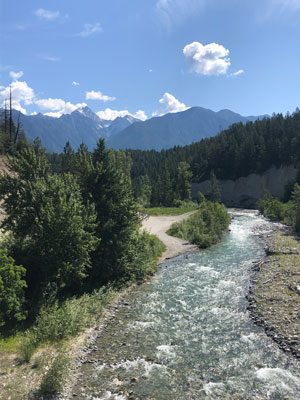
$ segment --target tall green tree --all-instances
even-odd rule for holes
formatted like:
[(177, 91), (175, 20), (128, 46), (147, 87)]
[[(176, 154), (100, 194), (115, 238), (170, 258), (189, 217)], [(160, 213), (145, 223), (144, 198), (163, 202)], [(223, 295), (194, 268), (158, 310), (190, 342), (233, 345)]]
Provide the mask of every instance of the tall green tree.
[(219, 203), (221, 202), (221, 188), (219, 183), (214, 172), (212, 170), (211, 172), (210, 179), (210, 183), (209, 198), (212, 202)]
[(26, 267), (29, 289), (39, 295), (49, 283), (53, 283), (61, 293), (78, 291), (88, 270), (91, 266), (91, 252), (95, 250), (98, 241), (94, 235), (96, 217), (93, 205), (83, 201), (78, 181), (74, 176), (67, 174), (59, 176), (49, 174), (48, 164), (42, 149), (38, 146), (30, 146), (10, 160), (11, 173), (0, 177), (0, 194), (7, 217), (3, 221), (2, 227), (11, 233), (13, 238), (11, 248), (16, 260)]
[(181, 200), (190, 200), (191, 198), (191, 190), (192, 170), (191, 172), (190, 166), (186, 161), (182, 161), (178, 163), (177, 174), (177, 186), (179, 198)]
[(292, 194), (292, 199), (294, 207), (295, 213), (295, 228), (297, 232), (300, 232), (300, 186), (299, 184), (295, 184), (294, 190)]
[(127, 175), (117, 168), (111, 158), (109, 152), (105, 147), (104, 139), (100, 139), (95, 150), (92, 155), (92, 160), (93, 166), (91, 172), (85, 177), (85, 186), (84, 191), (86, 200), (91, 200), (95, 205), (97, 226), (96, 231), (97, 237), (102, 240), (94, 254), (94, 262), (92, 274), (93, 283), (98, 285), (111, 279), (119, 278), (125, 274), (133, 250), (132, 246), (133, 238), (139, 225), (136, 204), (134, 200), (131, 185)]

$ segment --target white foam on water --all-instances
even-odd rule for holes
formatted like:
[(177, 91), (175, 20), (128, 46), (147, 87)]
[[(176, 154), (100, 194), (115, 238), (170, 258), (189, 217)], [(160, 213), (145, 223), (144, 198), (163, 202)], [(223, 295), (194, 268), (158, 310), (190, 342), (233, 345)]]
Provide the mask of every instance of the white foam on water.
[(224, 385), (223, 383), (219, 382), (209, 382), (203, 385), (203, 389), (206, 395), (220, 395), (223, 393)]
[(158, 351), (156, 353), (156, 357), (160, 359), (172, 359), (176, 357), (174, 346), (168, 345), (161, 345), (156, 347), (156, 348)]
[(281, 368), (274, 368), (264, 367), (266, 368), (261, 368), (257, 370), (255, 374), (256, 374), (257, 378), (261, 380), (270, 384), (275, 387), (280, 388), (291, 391), (296, 388), (298, 388), (300, 394), (300, 378), (294, 375), (290, 372)]
[(143, 329), (154, 326), (155, 324), (155, 322), (153, 321), (135, 321), (131, 323), (127, 326), (131, 329)]
[(213, 268), (208, 266), (200, 265), (202, 266), (198, 266), (195, 268), (196, 272), (203, 273), (204, 273), (217, 277), (215, 276), (219, 276), (220, 273)]
[(241, 341), (245, 343), (251, 344), (255, 341), (259, 339), (259, 335), (252, 332), (250, 334), (246, 335), (241, 335)]
[(105, 396), (99, 397), (91, 397), (91, 400), (126, 400), (127, 398), (127, 397), (122, 395), (116, 394), (111, 393), (113, 392), (107, 391), (106, 391), (104, 395)]
[(127, 371), (131, 371), (135, 369), (139, 370), (139, 371), (143, 370), (143, 375), (145, 376), (149, 376), (152, 371), (156, 369), (165, 370), (166, 370), (166, 366), (157, 363), (148, 361), (143, 358), (138, 358), (134, 360), (126, 360), (111, 366), (113, 370), (124, 369)]

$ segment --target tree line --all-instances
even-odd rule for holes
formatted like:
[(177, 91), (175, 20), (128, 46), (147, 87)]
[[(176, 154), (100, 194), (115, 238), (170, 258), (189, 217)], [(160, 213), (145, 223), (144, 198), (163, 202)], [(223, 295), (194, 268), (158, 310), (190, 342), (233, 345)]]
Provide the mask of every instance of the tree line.
[(106, 148), (103, 140), (99, 141), (95, 150), (90, 153), (84, 144), (75, 152), (67, 145), (61, 157), (61, 171), (54, 171), (46, 153), (38, 139), (32, 145), (28, 143), (8, 157), (7, 166), (8, 172), (0, 176), (0, 195), (4, 217), (1, 226), (5, 235), (1, 244), (0, 257), (0, 329), (8, 329), (23, 320), (32, 321), (43, 306), (102, 287), (109, 282), (121, 283), (131, 280), (140, 280), (155, 269), (156, 261), (162, 250), (162, 246), (158, 239), (140, 230), (140, 219), (131, 187), (128, 159), (125, 154), (112, 152)]
[[(293, 165), (299, 168), (300, 152), (300, 113), (298, 109), (293, 113), (285, 116), (275, 113), (272, 117), (245, 124), (239, 123), (232, 126), (214, 137), (205, 139), (184, 147), (176, 147), (158, 152), (153, 150), (146, 151), (134, 150), (126, 151), (132, 161), (132, 179), (137, 197), (142, 192), (149, 202), (154, 205), (163, 204), (168, 205), (170, 201), (169, 190), (178, 198), (182, 197), (178, 188), (181, 180), (182, 172), (189, 171), (191, 181), (199, 182), (210, 178), (212, 173), (219, 179), (230, 179), (234, 180), (242, 176), (246, 176), (252, 173), (261, 173), (272, 166)], [(184, 162), (184, 171), (178, 169)]]

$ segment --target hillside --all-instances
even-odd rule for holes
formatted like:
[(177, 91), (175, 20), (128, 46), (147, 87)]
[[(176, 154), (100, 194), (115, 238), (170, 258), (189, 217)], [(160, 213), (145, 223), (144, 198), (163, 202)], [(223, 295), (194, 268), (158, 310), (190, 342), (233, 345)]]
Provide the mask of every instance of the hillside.
[[(20, 122), (25, 133), (28, 139), (32, 141), (38, 136), (41, 140), (43, 145), (50, 152), (61, 152), (68, 140), (73, 148), (77, 148), (81, 143), (85, 143), (89, 149), (93, 149), (100, 138), (106, 138), (115, 135), (138, 119), (128, 116), (118, 118), (113, 121), (109, 121), (101, 119), (91, 110), (87, 107), (73, 111), (71, 114), (62, 115), (59, 119), (41, 114), (33, 115), (28, 115), (20, 114)], [(13, 113), (13, 118), (16, 123), (20, 112), (14, 110)]]
[[(190, 144), (204, 138), (213, 136), (234, 123), (240, 122), (244, 123), (255, 120), (260, 117), (244, 117), (229, 110), (222, 110), (218, 112), (199, 107), (194, 107), (182, 112), (167, 114), (159, 117), (155, 117), (145, 121), (141, 121), (129, 115), (123, 117), (119, 117), (112, 121), (102, 119), (87, 106), (76, 110), (70, 114), (65, 114), (58, 118), (41, 114), (31, 115), (20, 114), (21, 125), (27, 137), (31, 141), (38, 137), (40, 138), (44, 147), (50, 152), (61, 152), (68, 140), (75, 150), (81, 143), (85, 143), (91, 151), (94, 148), (99, 138), (105, 138), (108, 146), (114, 149), (126, 149), (157, 150), (171, 148), (175, 146), (181, 146)], [(16, 124), (19, 117), (19, 111), (13, 110), (13, 118)]]
[(170, 113), (163, 116), (152, 118), (146, 121), (139, 121), (134, 123), (118, 134), (113, 137), (109, 138), (107, 142), (108, 146), (114, 149), (125, 149), (158, 150), (191, 144), (204, 138), (213, 136), (227, 128), (234, 123), (240, 122), (244, 123), (258, 119), (260, 117), (244, 117), (229, 110), (223, 110), (216, 112), (200, 107), (193, 107), (185, 111), (176, 113)]

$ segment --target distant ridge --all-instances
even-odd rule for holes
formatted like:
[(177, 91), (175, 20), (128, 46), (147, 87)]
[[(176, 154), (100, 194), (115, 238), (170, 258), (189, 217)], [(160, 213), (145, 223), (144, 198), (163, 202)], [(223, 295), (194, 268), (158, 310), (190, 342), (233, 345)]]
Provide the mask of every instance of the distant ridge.
[[(81, 143), (85, 143), (89, 149), (93, 149), (100, 137), (107, 139), (111, 136), (115, 135), (126, 128), (134, 122), (139, 121), (131, 116), (120, 117), (112, 121), (102, 119), (88, 107), (76, 109), (70, 114), (65, 114), (58, 118), (51, 117), (42, 114), (32, 115), (28, 115), (20, 114), (20, 121), (27, 138), (34, 140), (37, 136), (41, 139), (43, 146), (45, 146), (49, 152), (61, 152), (68, 140), (75, 150)], [(13, 109), (13, 119), (17, 122), (19, 112)]]
[(158, 150), (170, 148), (176, 146), (181, 146), (190, 144), (203, 138), (213, 136), (219, 132), (227, 128), (234, 123), (240, 122), (244, 123), (265, 117), (244, 117), (229, 110), (222, 110), (218, 112), (199, 107), (193, 107), (182, 112), (174, 113), (170, 113), (160, 117), (155, 117), (143, 122), (141, 121), (134, 123), (118, 134), (113, 137), (109, 138), (107, 142), (110, 147), (116, 149), (137, 149), (148, 150), (153, 149)]
[[(139, 120), (130, 115), (119, 117), (112, 121), (102, 119), (88, 107), (83, 107), (57, 118), (52, 117), (41, 114), (29, 115), (20, 114), (20, 122), (28, 139), (33, 140), (38, 136), (49, 152), (61, 152), (68, 140), (75, 150), (81, 143), (85, 143), (89, 149), (93, 149), (100, 138), (105, 138), (108, 146), (114, 149), (125, 149), (158, 150), (190, 144), (203, 138), (213, 136), (227, 128), (234, 123), (254, 121), (265, 116), (257, 117), (253, 116), (245, 117), (226, 109), (216, 112), (200, 107), (192, 107), (183, 112), (171, 113), (144, 121)], [(13, 110), (13, 117), (16, 122), (20, 112)]]

